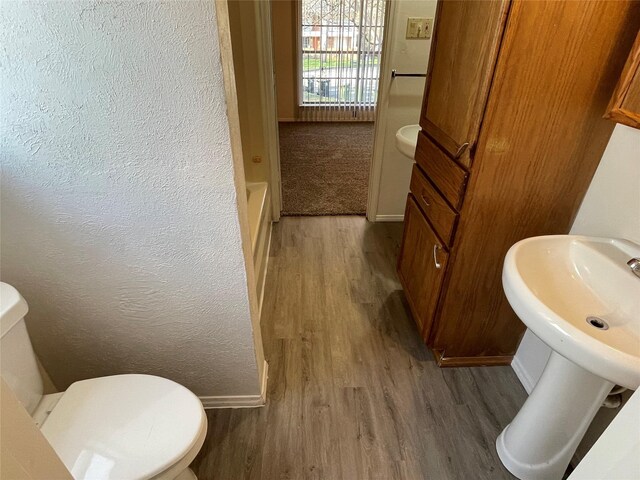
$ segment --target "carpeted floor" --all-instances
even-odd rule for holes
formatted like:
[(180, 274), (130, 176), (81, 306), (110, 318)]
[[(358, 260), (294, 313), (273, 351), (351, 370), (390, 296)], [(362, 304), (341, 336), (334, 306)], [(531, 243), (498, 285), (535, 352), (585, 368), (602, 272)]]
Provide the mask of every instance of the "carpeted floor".
[(374, 124), (358, 122), (338, 123), (329, 122), (315, 123), (298, 122), (290, 123), (279, 123), (280, 154), (283, 201), (282, 214), (291, 216), (298, 215), (329, 215), (364, 214), (366, 210), (369, 171), (373, 144)]

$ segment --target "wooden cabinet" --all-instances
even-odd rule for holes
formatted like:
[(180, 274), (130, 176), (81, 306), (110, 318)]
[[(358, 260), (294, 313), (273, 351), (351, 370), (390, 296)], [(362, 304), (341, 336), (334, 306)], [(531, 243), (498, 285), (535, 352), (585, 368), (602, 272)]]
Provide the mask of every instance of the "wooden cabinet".
[(437, 235), (448, 246), (452, 245), (454, 231), (457, 223), (458, 214), (447, 202), (443, 196), (439, 193), (434, 185), (420, 170), (417, 166), (414, 166), (411, 179), (410, 188), (415, 200), (421, 209), (425, 214)]
[[(510, 307), (504, 295), (501, 280), (503, 259), (508, 249), (520, 239), (539, 235), (567, 234), (615, 125), (603, 117), (636, 35), (640, 16), (640, 3), (634, 0), (581, 2), (498, 0), (478, 2), (439, 0), (436, 17), (434, 41), (422, 109), (421, 126), (416, 153), (417, 167), (426, 180), (414, 177), (407, 206), (405, 233), (398, 263), (400, 277), (415, 318), (441, 366), (509, 364), (525, 328)], [(449, 230), (447, 218), (415, 203), (426, 187), (438, 191), (452, 210), (458, 225)], [(447, 258), (439, 270), (433, 270), (432, 248), (438, 237)]]
[(398, 273), (413, 315), (421, 333), (430, 328), (437, 304), (446, 266), (448, 256), (447, 252), (420, 210), (412, 195), (408, 196), (406, 208), (402, 250), (399, 257), (398, 268)]
[(478, 1), (456, 0), (438, 4), (436, 16), (437, 22), (428, 72), (420, 123), (425, 132), (432, 138), (453, 158), (458, 159), (463, 165), (470, 166), (470, 152), (475, 144), (486, 101), (501, 36), (505, 24), (504, 20), (509, 4), (508, 0), (496, 1)]
[(636, 128), (640, 128), (640, 32), (639, 32), (634, 43), (615, 91), (609, 104), (605, 117), (626, 125)]
[(469, 175), (467, 171), (454, 162), (432, 141), (422, 132), (419, 131), (415, 156), (416, 163), (425, 174), (435, 185), (451, 205), (456, 209), (460, 210)]

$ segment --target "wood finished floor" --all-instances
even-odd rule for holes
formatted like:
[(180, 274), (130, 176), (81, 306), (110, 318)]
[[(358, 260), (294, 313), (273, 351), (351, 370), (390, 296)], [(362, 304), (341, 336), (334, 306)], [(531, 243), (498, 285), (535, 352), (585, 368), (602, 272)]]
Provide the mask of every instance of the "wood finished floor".
[(192, 467), (200, 479), (346, 479), (497, 479), (512, 478), (499, 462), (494, 445), (496, 437), (516, 413), (527, 396), (510, 367), (439, 369), (417, 335), (394, 270), (402, 229), (401, 224), (385, 223), (371, 224), (361, 217), (286, 217), (274, 226), (263, 311), (262, 330), (265, 352), (269, 366), (268, 403), (264, 408), (208, 410), (209, 430), (201, 452)]

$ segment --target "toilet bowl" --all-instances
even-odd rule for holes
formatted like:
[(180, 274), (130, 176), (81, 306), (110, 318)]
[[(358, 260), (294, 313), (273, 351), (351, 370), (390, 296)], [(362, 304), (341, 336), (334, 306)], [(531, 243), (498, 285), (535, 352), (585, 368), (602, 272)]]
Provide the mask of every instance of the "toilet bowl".
[(200, 400), (186, 388), (170, 380), (151, 375), (131, 374), (110, 376), (79, 381), (72, 384), (65, 392), (43, 396), (43, 384), (24, 320), (28, 308), (26, 302), (12, 286), (0, 282), (0, 366), (2, 376), (31, 416), (67, 468), (75, 479), (111, 480), (192, 480), (197, 478), (188, 467), (203, 444), (207, 428), (206, 416)]

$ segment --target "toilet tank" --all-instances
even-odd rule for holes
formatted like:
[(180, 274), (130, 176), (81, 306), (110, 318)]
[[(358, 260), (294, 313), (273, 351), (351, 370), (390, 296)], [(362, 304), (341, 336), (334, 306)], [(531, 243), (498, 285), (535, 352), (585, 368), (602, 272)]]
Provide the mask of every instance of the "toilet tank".
[(27, 303), (17, 290), (10, 285), (0, 282), (0, 372), (3, 378), (28, 412), (32, 415), (43, 395), (43, 383), (24, 319), (28, 309)]

